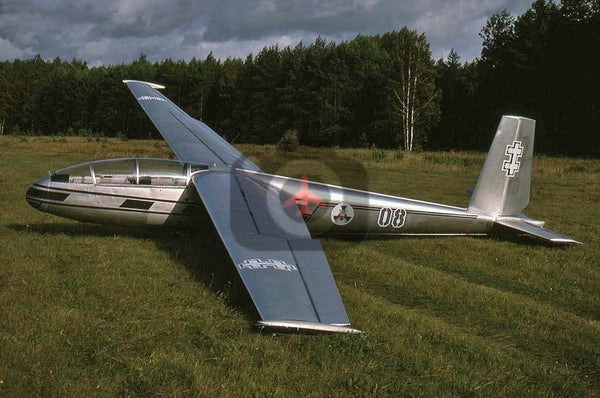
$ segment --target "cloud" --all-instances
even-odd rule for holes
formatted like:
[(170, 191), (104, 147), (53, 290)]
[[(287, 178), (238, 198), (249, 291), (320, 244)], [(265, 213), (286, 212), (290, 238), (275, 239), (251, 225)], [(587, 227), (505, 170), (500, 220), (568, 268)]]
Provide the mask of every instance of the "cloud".
[(445, 55), (452, 47), (467, 61), (479, 54), (481, 45), (478, 32), (491, 14), (505, 8), (517, 15), (529, 7), (521, 0), (422, 0), (418, 2), (406, 0), (223, 0), (218, 2), (203, 0), (0, 0), (0, 59), (27, 58), (38, 52), (44, 58), (51, 59), (58, 56), (64, 59), (79, 58), (87, 60), (91, 64), (106, 64), (128, 62), (145, 52), (150, 60), (202, 58), (212, 51), (218, 57), (244, 57), (251, 52), (255, 53), (265, 46), (278, 43), (282, 46), (295, 45), (298, 41), (311, 42), (318, 36), (337, 41), (350, 39), (359, 34), (376, 34), (399, 29), (404, 26), (427, 33), (435, 58)]
[(2, 55), (2, 59), (9, 60), (20, 59), (24, 59), (32, 57), (35, 53), (30, 49), (22, 49), (14, 46), (11, 42), (0, 37), (0, 54)]

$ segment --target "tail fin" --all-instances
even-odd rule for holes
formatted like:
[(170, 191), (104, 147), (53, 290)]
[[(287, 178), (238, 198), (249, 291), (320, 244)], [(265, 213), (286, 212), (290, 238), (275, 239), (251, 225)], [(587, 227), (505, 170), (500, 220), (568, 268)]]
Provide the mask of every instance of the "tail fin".
[(469, 211), (494, 217), (501, 216), (514, 216), (527, 206), (529, 201), (535, 125), (535, 120), (527, 118), (514, 116), (503, 116), (498, 128), (469, 204)]
[(471, 198), (468, 210), (474, 213), (494, 218), (494, 226), (514, 232), (535, 236), (553, 244), (571, 244), (580, 242), (544, 228), (544, 222), (531, 219), (521, 212), (529, 203), (535, 124), (535, 120), (527, 118), (514, 116), (503, 116)]

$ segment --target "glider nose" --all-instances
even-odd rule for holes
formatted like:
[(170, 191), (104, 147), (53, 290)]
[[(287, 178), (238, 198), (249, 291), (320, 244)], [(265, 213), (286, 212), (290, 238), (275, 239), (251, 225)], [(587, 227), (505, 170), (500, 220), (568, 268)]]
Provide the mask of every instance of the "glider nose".
[(45, 211), (47, 204), (43, 203), (43, 200), (48, 198), (49, 193), (48, 189), (50, 185), (50, 175), (45, 175), (34, 182), (29, 188), (26, 193), (26, 199), (29, 204), (33, 207), (40, 210)]
[(32, 185), (38, 185), (46, 188), (50, 186), (50, 180), (51, 182), (50, 174), (47, 174), (35, 181)]

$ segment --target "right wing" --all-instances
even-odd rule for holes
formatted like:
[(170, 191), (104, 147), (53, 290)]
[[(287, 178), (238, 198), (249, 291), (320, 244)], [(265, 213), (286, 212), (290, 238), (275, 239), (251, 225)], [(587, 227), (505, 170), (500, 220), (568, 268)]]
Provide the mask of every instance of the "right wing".
[(212, 165), (228, 166), (260, 172), (260, 168), (238, 151), (225, 140), (205, 124), (191, 117), (157, 90), (165, 87), (155, 84), (133, 80), (123, 80), (145, 112), (180, 160), (196, 163), (200, 163)]
[(346, 327), (349, 322), (336, 285), (319, 241), (312, 239), (301, 216), (297, 215), (297, 206), (284, 207), (282, 199), (273, 188), (262, 185), (249, 178), (246, 173), (228, 170), (203, 171), (193, 175), (192, 180), (229, 254), (261, 317), (260, 325), (269, 327), (354, 333), (360, 331)]

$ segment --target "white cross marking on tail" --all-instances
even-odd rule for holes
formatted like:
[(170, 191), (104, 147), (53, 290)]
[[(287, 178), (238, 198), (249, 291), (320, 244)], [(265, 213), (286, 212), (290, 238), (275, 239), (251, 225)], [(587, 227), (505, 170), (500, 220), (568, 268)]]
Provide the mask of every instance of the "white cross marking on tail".
[(521, 141), (513, 141), (512, 145), (507, 145), (506, 147), (505, 154), (509, 156), (507, 160), (503, 161), (502, 170), (506, 172), (506, 177), (514, 177), (520, 168), (521, 162), (521, 158), (523, 154), (524, 150)]

